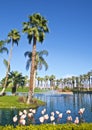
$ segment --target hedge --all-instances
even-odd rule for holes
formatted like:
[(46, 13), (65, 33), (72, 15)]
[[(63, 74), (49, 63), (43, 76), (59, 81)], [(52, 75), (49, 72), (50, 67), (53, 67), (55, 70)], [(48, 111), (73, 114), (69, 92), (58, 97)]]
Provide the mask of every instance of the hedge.
[(15, 126), (8, 126), (10, 125), (6, 126), (0, 126), (0, 130), (92, 130), (92, 123), (84, 123), (79, 125), (73, 124), (60, 124), (56, 125), (50, 124), (34, 125), (24, 126), (19, 126), (13, 127)]

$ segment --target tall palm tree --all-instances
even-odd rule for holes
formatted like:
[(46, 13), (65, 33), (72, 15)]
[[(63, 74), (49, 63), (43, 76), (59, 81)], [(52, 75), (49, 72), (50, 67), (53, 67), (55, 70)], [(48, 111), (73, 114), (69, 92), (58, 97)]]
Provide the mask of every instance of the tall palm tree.
[(36, 65), (35, 61), (36, 57), (36, 45), (37, 41), (42, 43), (43, 42), (45, 37), (45, 33), (49, 32), (47, 25), (47, 20), (42, 16), (38, 13), (36, 13), (34, 14), (30, 16), (29, 15), (29, 20), (28, 22), (24, 22), (23, 25), (23, 32), (27, 34), (27, 37), (29, 41), (29, 43), (30, 45), (33, 40), (32, 57), (31, 67), (30, 74), (30, 78), (29, 93), (27, 103), (29, 104), (32, 98), (33, 91), (34, 81), (35, 69), (36, 69), (35, 65)]
[[(41, 70), (43, 65), (44, 66), (46, 71), (48, 69), (48, 65), (44, 58), (44, 55), (46, 55), (47, 57), (48, 53), (46, 50), (42, 50), (44, 51), (36, 52), (35, 66), (35, 72), (34, 77), (34, 81), (33, 90), (35, 87), (35, 83), (36, 73), (37, 69)], [(27, 64), (26, 65), (26, 69), (28, 70), (32, 61), (32, 52), (27, 51), (27, 52), (24, 53), (25, 57), (28, 56)]]
[[(8, 50), (5, 46), (5, 41), (1, 40), (0, 43), (0, 53), (1, 54), (5, 52), (8, 54)], [(5, 66), (9, 65), (6, 63), (8, 63), (6, 59), (2, 56), (0, 55), (1, 58), (2, 57), (3, 58), (3, 62)]]
[(1, 95), (4, 93), (6, 86), (8, 78), (8, 75), (10, 67), (10, 63), (12, 56), (12, 51), (15, 43), (16, 44), (17, 44), (18, 47), (18, 41), (20, 40), (20, 36), (19, 32), (15, 29), (13, 31), (12, 29), (10, 33), (9, 31), (8, 38), (7, 42), (12, 44), (11, 45), (11, 46), (9, 54), (8, 63), (6, 74), (5, 82), (3, 88), (3, 89), (0, 94)]
[[(46, 71), (48, 69), (48, 65), (44, 58), (44, 55), (46, 55), (47, 57), (48, 53), (46, 50), (43, 50), (39, 52), (36, 52), (35, 66), (36, 71), (37, 69), (41, 70), (43, 65), (44, 66)], [(27, 56), (28, 58), (26, 66), (27, 71), (28, 70), (31, 64), (32, 60), (32, 52), (28, 51), (24, 53), (25, 57)]]
[(8, 50), (5, 46), (5, 41), (1, 40), (0, 41), (0, 53), (6, 52), (8, 55)]

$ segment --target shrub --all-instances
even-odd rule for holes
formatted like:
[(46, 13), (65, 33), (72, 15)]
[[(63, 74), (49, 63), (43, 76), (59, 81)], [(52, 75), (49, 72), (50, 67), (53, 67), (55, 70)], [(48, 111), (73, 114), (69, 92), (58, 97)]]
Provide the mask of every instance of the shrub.
[(0, 126), (0, 130), (92, 130), (92, 123), (84, 123), (79, 125), (71, 124), (60, 124), (56, 125), (50, 124), (34, 125), (26, 126), (19, 126), (15, 127), (11, 126)]
[(21, 95), (18, 99), (19, 102), (25, 103), (26, 102), (26, 98), (22, 96)]

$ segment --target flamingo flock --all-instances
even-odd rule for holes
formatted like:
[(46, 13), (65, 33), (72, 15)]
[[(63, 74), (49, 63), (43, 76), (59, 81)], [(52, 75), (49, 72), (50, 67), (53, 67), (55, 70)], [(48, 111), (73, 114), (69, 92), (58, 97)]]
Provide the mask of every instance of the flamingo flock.
[[(21, 125), (27, 125), (31, 123), (33, 123), (33, 120), (35, 122), (34, 114), (35, 115), (36, 114), (36, 110), (35, 109), (31, 109), (27, 110), (24, 109), (23, 111), (19, 111), (18, 115), (15, 115), (13, 118), (13, 122), (18, 124)], [(54, 111), (56, 112), (52, 111), (48, 116), (48, 113), (46, 113), (46, 108), (45, 108), (41, 111), (41, 115), (38, 119), (41, 124), (49, 122), (49, 123), (56, 124), (56, 120), (59, 124), (60, 123), (60, 119), (64, 118), (63, 117), (63, 113), (62, 113), (58, 111)], [(85, 108), (82, 108), (78, 111), (79, 117), (77, 116), (73, 122), (73, 120), (71, 114), (71, 110), (68, 110), (66, 111), (67, 117), (66, 121), (69, 123), (74, 122), (72, 123), (79, 124), (81, 120), (83, 122), (84, 121), (82, 117), (83, 114), (85, 110)]]

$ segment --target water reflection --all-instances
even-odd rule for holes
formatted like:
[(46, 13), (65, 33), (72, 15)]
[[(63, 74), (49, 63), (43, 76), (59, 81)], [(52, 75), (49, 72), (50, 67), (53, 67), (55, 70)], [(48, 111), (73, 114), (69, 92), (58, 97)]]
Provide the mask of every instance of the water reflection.
[[(77, 94), (69, 95), (63, 94), (65, 95), (59, 94), (53, 93), (55, 94), (49, 93), (45, 93), (43, 94), (35, 94), (34, 96), (37, 98), (46, 102), (46, 106), (42, 106), (38, 108), (36, 114), (34, 116), (35, 120), (35, 124), (39, 124), (40, 122), (39, 123), (39, 118), (41, 115), (41, 110), (42, 112), (43, 108), (46, 108), (46, 114), (47, 112), (49, 116), (53, 110), (54, 113), (56, 110), (60, 112), (61, 113), (63, 113), (63, 117), (64, 118), (60, 119), (60, 123), (66, 123), (67, 116), (66, 112), (68, 109), (71, 110), (71, 115), (73, 119), (73, 121), (75, 120), (76, 116), (80, 117), (79, 116), (78, 112), (80, 108), (85, 108), (85, 111), (83, 117), (84, 118), (86, 122), (92, 122), (92, 94)], [(0, 125), (13, 124), (12, 117), (13, 119), (13, 116), (18, 114), (19, 110), (17, 109), (0, 109)], [(50, 123), (50, 121), (49, 119), (47, 123)]]
[[(50, 111), (55, 111), (57, 110), (63, 113), (63, 117), (62, 122), (64, 122), (65, 124), (67, 116), (66, 111), (66, 110), (70, 109), (72, 111), (71, 116), (72, 114), (73, 120), (74, 120), (76, 116), (79, 116), (78, 112), (80, 108), (84, 108), (83, 107), (85, 108), (84, 117), (86, 122), (92, 122), (92, 94), (81, 94), (65, 95), (43, 95), (43, 94), (41, 95), (37, 94), (36, 96), (37, 98), (42, 100), (48, 103), (47, 104), (46, 106), (45, 106), (47, 110), (48, 113), (52, 112)], [(40, 109), (40, 112), (43, 108), (42, 107), (40, 108), (38, 108), (38, 110)]]

